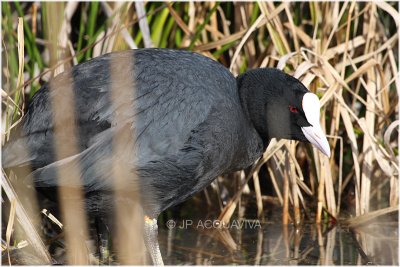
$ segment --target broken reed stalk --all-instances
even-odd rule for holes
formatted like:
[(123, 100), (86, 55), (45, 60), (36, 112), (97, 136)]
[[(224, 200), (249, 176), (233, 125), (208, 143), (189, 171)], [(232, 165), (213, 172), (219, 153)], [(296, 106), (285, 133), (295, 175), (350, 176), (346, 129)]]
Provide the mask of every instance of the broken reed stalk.
[(256, 197), (257, 207), (257, 217), (260, 218), (262, 217), (263, 211), (263, 205), (261, 192), (259, 179), (258, 172), (254, 172), (253, 176), (253, 180)]
[(364, 214), (363, 215), (348, 219), (342, 223), (349, 226), (350, 227), (357, 227), (359, 226), (370, 222), (381, 216), (400, 211), (398, 206), (394, 207), (390, 207), (374, 211)]
[(329, 161), (328, 157), (323, 157), (321, 160), (322, 165), (321, 168), (324, 173), (325, 177), (325, 191), (327, 207), (330, 214), (334, 217), (336, 217), (337, 210), (336, 209), (335, 193), (334, 192), (332, 177)]
[[(370, 141), (367, 136), (364, 136), (364, 140), (363, 153), (366, 154), (364, 160), (362, 167), (363, 173), (361, 179), (361, 195), (360, 208), (361, 214), (367, 213), (369, 212), (371, 183), (373, 154), (372, 153), (371, 146), (367, 145)], [(366, 119), (367, 127), (368, 131), (373, 132), (375, 124), (375, 114), (369, 110), (374, 110), (374, 106), (373, 104), (375, 96), (376, 84), (375, 74), (373, 70), (369, 69), (367, 73), (368, 78), (366, 87), (367, 93), (367, 102), (368, 104), (365, 119)], [(366, 13), (364, 16), (367, 21), (369, 16), (369, 22), (368, 27), (364, 27), (364, 33), (367, 34), (367, 38), (365, 52), (367, 53), (375, 49), (373, 40), (373, 36), (369, 32), (371, 29), (375, 33), (375, 17), (373, 12), (376, 11), (376, 6), (372, 5), (370, 12)]]
[(343, 190), (343, 165), (343, 138), (339, 136), (335, 136), (327, 135), (328, 138), (332, 138), (339, 139), (339, 146), (340, 150), (339, 161), (339, 168), (337, 192), (338, 196), (337, 198), (336, 211), (336, 216), (339, 216), (341, 203), (342, 196)]
[[(289, 224), (289, 216), (290, 218), (289, 211), (289, 173), (287, 168), (284, 169), (283, 186), (283, 202), (282, 221), (283, 225), (285, 225)], [(286, 165), (286, 166), (290, 167), (287, 165)]]
[(270, 162), (266, 162), (267, 166), (268, 172), (271, 178), (271, 180), (273, 184), (274, 189), (277, 195), (280, 205), (283, 206), (283, 200), (281, 191), (277, 183), (277, 181), (275, 173), (272, 169), (271, 164)]
[(290, 141), (288, 146), (286, 146), (287, 150), (286, 158), (286, 162), (290, 168), (289, 172), (290, 170), (291, 189), (293, 202), (294, 216), (294, 222), (295, 226), (302, 224), (301, 223), (301, 217), (299, 201), (300, 196), (299, 191), (300, 193), (297, 178), (296, 169), (296, 165), (293, 160), (295, 152), (295, 142)]
[(325, 185), (325, 175), (323, 171), (322, 171), (319, 176), (320, 178), (318, 186), (318, 198), (317, 207), (316, 222), (317, 224), (321, 223), (322, 219), (322, 209), (325, 203), (324, 189)]
[(51, 264), (52, 262), (51, 258), (46, 248), (29, 217), (28, 214), (23, 207), (20, 201), (11, 184), (8, 180), (3, 171), (1, 174), (2, 181), (1, 182), (2, 188), (6, 194), (11, 203), (15, 201), (15, 211), (16, 217), (18, 221), (23, 229), (25, 234), (33, 248), (37, 254), (36, 255), (42, 260), (44, 264)]
[(10, 245), (11, 235), (13, 230), (15, 217), (16, 204), (16, 200), (15, 198), (10, 200), (11, 204), (10, 210), (8, 224), (7, 222), (6, 235), (7, 253), (8, 261), (11, 266), (10, 249)]

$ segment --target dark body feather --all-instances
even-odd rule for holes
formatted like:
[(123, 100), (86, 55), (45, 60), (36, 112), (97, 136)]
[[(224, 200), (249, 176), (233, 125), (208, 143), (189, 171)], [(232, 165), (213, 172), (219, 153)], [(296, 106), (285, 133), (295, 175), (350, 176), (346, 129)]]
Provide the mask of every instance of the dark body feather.
[[(89, 202), (93, 199), (96, 203), (95, 211), (107, 208), (107, 203), (99, 207), (98, 195), (112, 190), (112, 157), (117, 157), (124, 167), (132, 172), (132, 177), (125, 177), (129, 182), (137, 174), (139, 186), (132, 186), (132, 191), (139, 190), (142, 197), (144, 210), (150, 216), (156, 216), (162, 211), (183, 201), (209, 184), (217, 176), (247, 167), (260, 157), (269, 140), (263, 142), (243, 110), (240, 101), (236, 80), (228, 70), (217, 62), (195, 53), (163, 49), (140, 49), (109, 54), (94, 59), (74, 67), (69, 71), (59, 75), (51, 82), (52, 90), (45, 84), (33, 97), (23, 121), (13, 134), (13, 138), (3, 149), (3, 166), (6, 168), (30, 165), (33, 171), (32, 176), (36, 186), (44, 189), (59, 186), (77, 186), (69, 180), (58, 180), (56, 173), (57, 168), (69, 168), (73, 166), (79, 168), (81, 175), (81, 181)], [(77, 132), (79, 154), (69, 155), (57, 162), (55, 156), (52, 108), (49, 99), (52, 94), (63, 94), (68, 84), (72, 84), (75, 105), (74, 110)], [(127, 137), (122, 155), (113, 155), (113, 138), (120, 133)], [(113, 99), (110, 92), (114, 85), (133, 92), (132, 97), (121, 96)], [(135, 84), (129, 84), (123, 80), (115, 80), (112, 85), (111, 71), (118, 71), (118, 77), (126, 77)], [(61, 136), (63, 142), (71, 142), (71, 136)], [(118, 66), (111, 66), (111, 62), (119, 62)], [(27, 146), (29, 153), (21, 153)], [(133, 68), (126, 64), (133, 61)]]

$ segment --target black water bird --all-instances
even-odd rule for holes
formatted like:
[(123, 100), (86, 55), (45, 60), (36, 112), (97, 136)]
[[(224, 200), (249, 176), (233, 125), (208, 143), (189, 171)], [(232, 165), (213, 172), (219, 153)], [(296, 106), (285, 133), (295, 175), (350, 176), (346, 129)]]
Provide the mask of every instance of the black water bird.
[[(191, 52), (166, 49), (138, 49), (107, 54), (78, 65), (54, 78), (51, 84), (52, 90), (47, 83), (35, 94), (19, 127), (14, 132), (10, 141), (3, 148), (2, 164), (4, 168), (13, 168), (30, 165), (35, 186), (41, 188), (64, 186), (77, 186), (66, 179), (57, 179), (57, 168), (79, 167), (82, 186), (87, 196), (94, 192), (108, 192), (112, 185), (112, 165), (113, 138), (121, 132), (128, 133), (123, 149), (118, 152), (119, 163), (138, 177), (136, 188), (142, 196), (143, 213), (150, 219), (145, 222), (145, 241), (155, 265), (163, 263), (157, 243), (157, 216), (164, 210), (183, 201), (207, 186), (218, 176), (248, 167), (263, 154), (272, 137), (310, 142), (326, 155), (330, 156), (329, 145), (319, 123), (320, 104), (317, 96), (306, 89), (299, 80), (277, 69), (261, 68), (248, 71), (235, 78), (224, 66), (204, 56)], [(54, 125), (50, 97), (64, 92), (72, 88), (74, 104), (74, 113), (77, 130), (77, 152), (62, 159), (56, 159), (54, 148)], [(115, 97), (111, 92), (114, 87), (130, 94)], [(116, 70), (118, 79), (111, 79)], [(63, 141), (74, 140), (65, 137)], [(128, 181), (134, 178), (124, 177)], [(23, 153), (27, 148), (30, 153)]]

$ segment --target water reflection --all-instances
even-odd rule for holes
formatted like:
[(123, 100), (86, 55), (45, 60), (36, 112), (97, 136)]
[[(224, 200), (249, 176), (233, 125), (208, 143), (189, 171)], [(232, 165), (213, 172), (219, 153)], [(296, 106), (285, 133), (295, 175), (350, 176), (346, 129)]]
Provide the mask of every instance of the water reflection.
[(180, 264), (217, 265), (221, 264), (274, 265), (349, 265), (363, 264), (398, 265), (398, 232), (397, 223), (377, 223), (355, 229), (349, 229), (336, 226), (331, 228), (309, 224), (296, 228), (290, 225), (284, 226), (278, 223), (272, 223), (260, 224), (260, 227), (231, 227), (225, 230), (220, 230), (213, 227), (208, 228), (198, 227), (198, 221), (187, 227), (179, 227), (181, 222), (176, 222), (175, 227), (159, 226), (159, 239), (162, 252), (166, 264)]

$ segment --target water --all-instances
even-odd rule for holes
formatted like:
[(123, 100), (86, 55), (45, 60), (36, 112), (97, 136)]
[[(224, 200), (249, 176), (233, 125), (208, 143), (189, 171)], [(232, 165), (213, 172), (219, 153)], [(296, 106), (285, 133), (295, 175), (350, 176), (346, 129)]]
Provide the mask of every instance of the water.
[(252, 227), (244, 224), (240, 227), (230, 227), (224, 231), (213, 228), (212, 223), (208, 229), (205, 221), (193, 221), (191, 225), (179, 219), (173, 227), (160, 225), (159, 232), (160, 245), (165, 264), (178, 265), (183, 264), (214, 265), (227, 264), (250, 265), (363, 265), (367, 264), (390, 265), (398, 265), (398, 227), (397, 222), (389, 223), (382, 222), (370, 224), (364, 227), (353, 230), (343, 227), (335, 226), (330, 229), (326, 227), (319, 227), (314, 224), (307, 224), (297, 228), (291, 225), (285, 226), (279, 223), (252, 224)]
[[(398, 222), (392, 219), (388, 221), (382, 220), (371, 223), (364, 226), (352, 229), (340, 225), (332, 226), (309, 224), (304, 224), (298, 228), (291, 225), (283, 225), (278, 221), (263, 223), (256, 220), (234, 220), (222, 230), (217, 227), (218, 221), (211, 219), (186, 219), (159, 221), (159, 242), (165, 265), (172, 265), (272, 265), (399, 265), (398, 250)], [(40, 264), (39, 259), (35, 259), (34, 253), (21, 254), (25, 250), (15, 250), (11, 255), (11, 261), (15, 264)], [(60, 264), (66, 264), (65, 250), (62, 246), (52, 252), (53, 258)], [(112, 265), (119, 264), (114, 252), (110, 254), (110, 258), (101, 264)], [(7, 256), (3, 254), (3, 264), (8, 264)], [(144, 263), (152, 264), (148, 256)]]
[[(211, 210), (204, 207), (204, 202), (191, 201), (180, 207), (173, 208), (163, 213), (158, 219), (159, 233), (158, 238), (164, 263), (170, 265), (273, 265), (394, 265), (399, 266), (398, 239), (398, 216), (383, 216), (376, 220), (363, 226), (351, 229), (340, 223), (333, 225), (317, 225), (313, 223), (304, 223), (299, 227), (281, 225), (281, 216), (282, 212), (280, 208), (265, 211), (264, 222), (253, 219), (242, 220), (232, 219), (230, 224), (221, 230), (217, 220), (220, 210)], [(27, 252), (23, 249), (12, 251), (10, 260), (15, 264), (40, 264), (39, 259), (35, 259), (35, 254)], [(66, 264), (65, 250), (63, 236), (51, 242), (51, 255), (58, 264)], [(239, 208), (235, 215), (241, 214), (242, 218), (252, 218), (257, 211), (250, 209), (256, 205), (246, 205), (250, 208)], [(114, 265), (119, 263), (114, 249), (108, 252), (110, 256), (99, 264)], [(93, 257), (96, 256), (95, 240), (91, 240)], [(3, 254), (2, 260), (4, 264), (8, 264), (7, 254)], [(144, 255), (144, 263), (151, 264), (149, 257)], [(130, 231), (134, 225), (129, 225), (126, 231)]]

